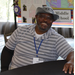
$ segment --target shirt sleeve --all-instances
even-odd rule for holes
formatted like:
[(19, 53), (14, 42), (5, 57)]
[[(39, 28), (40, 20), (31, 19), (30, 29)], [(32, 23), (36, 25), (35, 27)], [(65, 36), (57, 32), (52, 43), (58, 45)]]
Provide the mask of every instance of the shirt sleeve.
[(65, 59), (66, 59), (67, 55), (72, 51), (74, 51), (74, 50), (65, 39), (62, 35), (61, 37), (58, 38), (56, 42), (56, 48), (58, 56), (60, 56)]
[(17, 28), (12, 34), (8, 40), (5, 45), (8, 49), (15, 50), (15, 49), (17, 42), (17, 37), (19, 28)]

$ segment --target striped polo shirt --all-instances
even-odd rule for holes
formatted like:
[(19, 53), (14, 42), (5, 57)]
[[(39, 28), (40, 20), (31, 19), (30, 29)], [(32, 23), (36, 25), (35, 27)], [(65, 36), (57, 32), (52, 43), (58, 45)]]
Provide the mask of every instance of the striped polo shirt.
[(14, 50), (14, 54), (12, 58), (12, 60), (10, 66), (12, 69), (28, 65), (33, 64), (33, 58), (36, 57), (36, 52), (34, 42), (34, 36), (35, 38), (36, 48), (38, 49), (40, 43), (43, 38), (43, 42), (42, 42), (38, 52), (38, 57), (41, 61), (43, 60), (45, 62), (49, 61), (53, 61), (58, 60), (56, 59), (60, 56), (65, 59), (66, 59), (67, 55), (72, 51), (73, 51), (73, 49), (67, 42), (64, 37), (59, 34), (53, 29), (51, 28), (45, 33), (40, 37), (38, 39), (35, 35), (35, 26), (37, 25), (31, 25), (27, 26), (23, 26), (18, 28), (14, 31), (6, 44), (6, 47), (12, 50)]

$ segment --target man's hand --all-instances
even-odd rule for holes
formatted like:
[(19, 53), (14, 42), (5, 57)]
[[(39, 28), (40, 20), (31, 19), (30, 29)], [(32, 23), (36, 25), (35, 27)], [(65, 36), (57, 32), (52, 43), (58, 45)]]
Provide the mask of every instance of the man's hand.
[(73, 71), (74, 74), (74, 51), (73, 51), (69, 53), (66, 59), (67, 61), (68, 62), (64, 65), (63, 70), (66, 74), (69, 69), (69, 73), (70, 75)]
[(68, 61), (70, 62), (67, 62), (64, 66), (63, 70), (66, 74), (69, 69), (69, 74), (71, 74), (73, 70), (73, 74), (74, 72), (74, 63), (72, 61)]

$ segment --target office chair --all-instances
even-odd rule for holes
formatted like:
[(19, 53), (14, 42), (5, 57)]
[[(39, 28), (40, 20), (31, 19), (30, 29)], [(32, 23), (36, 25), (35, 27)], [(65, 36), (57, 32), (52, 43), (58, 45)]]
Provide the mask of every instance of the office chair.
[(10, 36), (13, 32), (15, 29), (15, 24), (12, 22), (7, 22), (5, 25), (4, 32), (4, 36), (5, 44), (7, 42)]

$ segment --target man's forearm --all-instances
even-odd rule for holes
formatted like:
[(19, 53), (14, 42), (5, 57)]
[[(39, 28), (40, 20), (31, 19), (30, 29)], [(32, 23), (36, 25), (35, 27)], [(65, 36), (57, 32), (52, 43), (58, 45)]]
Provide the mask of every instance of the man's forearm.
[(73, 51), (69, 53), (66, 59), (68, 61), (72, 61), (74, 64), (74, 51)]
[(15, 50), (11, 50), (9, 49), (5, 46), (2, 51), (1, 56), (1, 72), (8, 70), (9, 65), (11, 61), (14, 51)]

